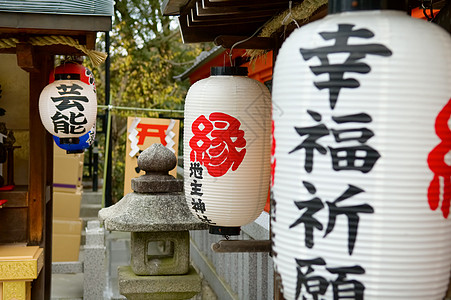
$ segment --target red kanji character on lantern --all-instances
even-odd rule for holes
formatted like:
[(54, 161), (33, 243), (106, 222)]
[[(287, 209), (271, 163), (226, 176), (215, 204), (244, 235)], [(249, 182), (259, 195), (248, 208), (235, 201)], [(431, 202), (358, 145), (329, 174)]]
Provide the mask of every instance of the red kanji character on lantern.
[(271, 125), (272, 133), (271, 153), (271, 186), (274, 186), (274, 182), (276, 163), (275, 153), (276, 147), (276, 142), (274, 134), (275, 128), (274, 120), (272, 120), (272, 127)]
[(191, 139), (189, 143), (192, 150), (190, 154), (190, 160), (199, 162), (206, 167), (209, 174), (214, 177), (219, 177), (225, 175), (230, 168), (234, 171), (239, 167), (245, 156), (246, 149), (237, 150), (246, 146), (246, 141), (244, 138), (244, 131), (239, 129), (241, 123), (235, 118), (229, 115), (220, 112), (210, 113), (208, 120), (204, 115), (199, 116), (192, 124), (192, 131), (194, 135)]
[(434, 172), (434, 177), (431, 182), (428, 189), (428, 199), (429, 205), (432, 210), (436, 210), (440, 202), (440, 177), (442, 177), (444, 182), (443, 193), (443, 198), (441, 207), (442, 213), (445, 218), (448, 218), (450, 209), (451, 195), (451, 167), (445, 162), (445, 157), (451, 149), (451, 131), (448, 125), (448, 122), (451, 116), (451, 98), (449, 101), (437, 116), (435, 124), (435, 130), (437, 135), (442, 141), (429, 153), (427, 162), (432, 172)]

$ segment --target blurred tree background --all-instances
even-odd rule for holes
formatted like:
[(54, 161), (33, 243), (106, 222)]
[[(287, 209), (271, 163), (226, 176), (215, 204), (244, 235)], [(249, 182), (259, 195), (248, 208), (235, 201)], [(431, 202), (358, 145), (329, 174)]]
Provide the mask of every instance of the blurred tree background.
[[(110, 34), (110, 84), (111, 106), (133, 107), (137, 110), (111, 110), (112, 116), (112, 190), (113, 204), (123, 197), (126, 140), (127, 136), (127, 117), (159, 117), (158, 113), (138, 110), (142, 108), (184, 110), (184, 99), (190, 83), (177, 81), (173, 77), (181, 73), (192, 65), (196, 57), (204, 50), (210, 50), (212, 44), (183, 44), (176, 19), (172, 17), (163, 16), (160, 9), (162, 1), (156, 0), (116, 0), (114, 8), (113, 28)], [(105, 63), (95, 68), (87, 64), (95, 76), (99, 104), (105, 104)], [(97, 134), (100, 156), (105, 158), (105, 135)], [(105, 36), (103, 35), (98, 38), (97, 50), (105, 51)], [(102, 178), (104, 163), (102, 158), (99, 164), (99, 178)], [(169, 115), (164, 117), (183, 117), (183, 114)], [(106, 113), (99, 110), (99, 114)], [(102, 127), (99, 123), (97, 128)]]

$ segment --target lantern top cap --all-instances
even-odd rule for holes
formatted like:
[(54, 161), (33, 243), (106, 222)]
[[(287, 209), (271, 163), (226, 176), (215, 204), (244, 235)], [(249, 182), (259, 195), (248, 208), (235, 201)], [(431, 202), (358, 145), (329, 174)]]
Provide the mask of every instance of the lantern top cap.
[(406, 1), (402, 0), (395, 0), (397, 1), (389, 0), (329, 0), (328, 8), (329, 14), (351, 11), (377, 10), (396, 10), (407, 11), (407, 5)]
[(211, 76), (231, 76), (229, 75), (238, 76), (246, 76), (248, 75), (248, 71), (247, 67), (211, 67), (211, 68), (210, 72)]

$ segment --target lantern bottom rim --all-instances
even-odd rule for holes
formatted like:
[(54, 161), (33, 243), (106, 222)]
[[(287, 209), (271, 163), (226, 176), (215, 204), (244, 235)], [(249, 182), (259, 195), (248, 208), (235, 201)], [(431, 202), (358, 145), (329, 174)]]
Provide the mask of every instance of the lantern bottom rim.
[(239, 235), (241, 230), (240, 227), (234, 227), (216, 226), (210, 225), (209, 228), (209, 232), (210, 234), (225, 235)]
[(60, 144), (79, 144), (80, 142), (80, 141), (79, 137), (73, 137), (65, 138), (61, 137), (60, 139), (59, 137)]
[(84, 149), (78, 149), (76, 150), (66, 150), (66, 153), (69, 154), (79, 154), (84, 153)]

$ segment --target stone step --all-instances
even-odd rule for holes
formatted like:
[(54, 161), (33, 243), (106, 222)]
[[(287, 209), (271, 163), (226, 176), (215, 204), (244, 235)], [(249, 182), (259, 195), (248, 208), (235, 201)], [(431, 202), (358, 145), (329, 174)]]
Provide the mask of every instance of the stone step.
[[(92, 179), (86, 179), (82, 181), (83, 187), (86, 189), (92, 190), (92, 188), (93, 184)], [(103, 179), (99, 178), (98, 183), (98, 190), (102, 190), (103, 184)]]
[(94, 221), (94, 220), (98, 221), (99, 220), (97, 216), (95, 217), (80, 217), (80, 218), (82, 221), (82, 231), (85, 231), (86, 229), (87, 223), (90, 221)]
[(100, 204), (82, 204), (80, 208), (80, 217), (83, 218), (97, 218), (99, 210), (102, 208)]
[(81, 247), (85, 245), (86, 243), (86, 231), (84, 230), (82, 230), (81, 234), (80, 245)]
[(101, 205), (102, 201), (102, 191), (99, 191), (95, 192), (84, 189), (83, 192), (82, 201), (81, 199), (82, 204), (97, 204)]

